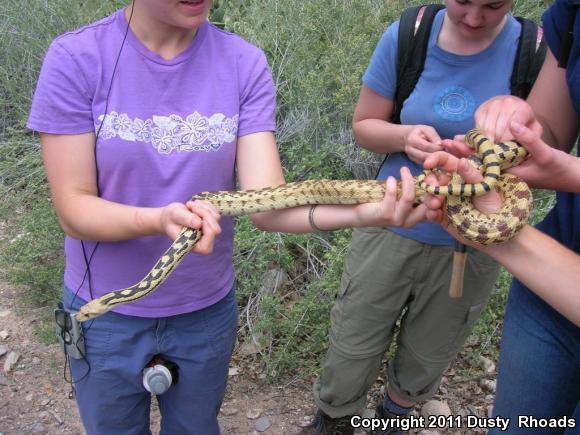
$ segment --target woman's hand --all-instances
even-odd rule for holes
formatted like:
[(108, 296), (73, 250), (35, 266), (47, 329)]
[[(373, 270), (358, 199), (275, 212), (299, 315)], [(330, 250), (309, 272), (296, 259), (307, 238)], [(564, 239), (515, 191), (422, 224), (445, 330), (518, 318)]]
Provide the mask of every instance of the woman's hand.
[(510, 125), (512, 120), (529, 128), (540, 137), (542, 136), (543, 128), (537, 119), (531, 107), (526, 101), (514, 96), (496, 96), (482, 104), (475, 112), (475, 125), (491, 140), (496, 143), (512, 139), (513, 137), (510, 130)]
[(531, 129), (513, 120), (510, 125), (510, 131), (513, 136), (521, 145), (525, 147), (529, 154), (527, 159), (519, 165), (509, 169), (506, 171), (521, 178), (528, 183), (530, 187), (537, 188), (567, 191), (573, 190), (574, 181), (570, 180), (569, 176), (577, 171), (578, 162), (577, 158), (569, 154), (554, 148), (545, 143), (539, 135)]
[(472, 155), (475, 151), (473, 148), (465, 143), (465, 135), (457, 135), (452, 139), (444, 139), (442, 142), (442, 146), (446, 152), (451, 154), (457, 157), (468, 157)]
[(386, 190), (384, 198), (381, 202), (363, 204), (356, 206), (356, 212), (358, 216), (359, 226), (384, 226), (411, 227), (425, 219), (425, 215), (427, 211), (427, 207), (422, 204), (414, 208), (415, 194), (415, 182), (408, 168), (404, 167), (400, 169), (401, 179), (401, 193), (399, 199), (397, 199), (397, 180), (393, 177), (389, 177), (386, 181)]
[[(438, 168), (445, 172), (438, 176), (433, 173), (427, 177), (426, 182), (431, 185), (435, 185), (448, 184), (450, 177), (444, 173), (456, 172), (464, 179), (466, 183), (476, 183), (482, 181), (484, 176), (464, 158), (458, 158), (445, 152), (437, 152), (427, 158), (424, 165), (426, 169), (431, 169)], [(438, 223), (450, 234), (460, 242), (469, 246), (478, 247), (458, 234), (454, 227), (450, 225), (447, 215), (442, 208), (444, 201), (444, 197), (430, 195), (425, 201), (427, 209), (426, 218), (431, 221)], [(473, 198), (473, 203), (476, 209), (483, 213), (488, 214), (497, 212), (501, 208), (502, 202), (501, 195), (495, 190), (486, 194)]]
[(221, 233), (221, 228), (219, 224), (220, 215), (213, 205), (207, 201), (201, 201), (188, 201), (185, 205), (180, 203), (172, 203), (162, 208), (159, 219), (161, 231), (166, 234), (171, 240), (175, 240), (183, 227), (188, 227), (201, 230), (202, 236), (193, 248), (192, 252), (207, 255), (213, 251), (213, 245), (215, 237)]
[(431, 153), (442, 150), (442, 142), (440, 137), (433, 127), (425, 125), (416, 125), (407, 131), (404, 137), (404, 151), (411, 160), (416, 163), (422, 165), (424, 161)]

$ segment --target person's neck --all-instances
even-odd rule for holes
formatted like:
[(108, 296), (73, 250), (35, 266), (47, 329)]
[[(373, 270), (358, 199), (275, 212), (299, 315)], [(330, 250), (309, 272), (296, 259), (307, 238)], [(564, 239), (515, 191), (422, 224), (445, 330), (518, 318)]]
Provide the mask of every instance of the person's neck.
[(469, 55), (476, 54), (486, 49), (491, 45), (502, 30), (507, 21), (507, 15), (493, 30), (479, 38), (469, 40), (461, 35), (456, 25), (448, 18), (447, 14), (445, 14), (442, 26), (438, 36), (437, 43), (438, 46), (448, 52), (460, 55)]
[[(164, 59), (169, 60), (174, 58), (189, 46), (197, 33), (198, 28), (190, 29), (178, 28), (166, 25), (150, 17), (141, 9), (135, 9), (131, 18), (130, 27), (135, 36), (151, 51), (156, 53)], [(125, 9), (125, 19), (129, 21), (132, 5)]]

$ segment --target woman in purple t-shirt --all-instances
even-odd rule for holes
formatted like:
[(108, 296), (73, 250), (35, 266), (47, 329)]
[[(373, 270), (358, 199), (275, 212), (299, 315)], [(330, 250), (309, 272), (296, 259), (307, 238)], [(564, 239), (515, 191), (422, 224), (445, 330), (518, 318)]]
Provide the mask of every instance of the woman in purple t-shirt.
[[(122, 306), (84, 326), (86, 347), (78, 359), (70, 360), (81, 417), (88, 433), (125, 434), (148, 433), (150, 397), (143, 384), (143, 371), (157, 355), (177, 365), (178, 382), (158, 397), (162, 418), (162, 433), (219, 434), (217, 418), (227, 380), (228, 366), (236, 335), (237, 320), (232, 256), (233, 219), (220, 217), (210, 203), (186, 201), (197, 192), (235, 189), (236, 177), (241, 189), (252, 189), (285, 183), (275, 141), (275, 89), (264, 53), (241, 38), (212, 26), (207, 20), (211, 0), (139, 0), (108, 17), (55, 39), (45, 57), (27, 126), (41, 133), (42, 153), (56, 211), (65, 234), (65, 309), (72, 310), (111, 290), (128, 287), (142, 278), (184, 225), (202, 229), (203, 239), (153, 296)], [(424, 217), (425, 207), (413, 208), (414, 188), (409, 172), (403, 169), (404, 198), (397, 202), (394, 179), (387, 180), (387, 194), (382, 202), (357, 206), (320, 206), (311, 214), (308, 206), (251, 216), (257, 227), (270, 231), (309, 232), (315, 227), (325, 229), (366, 226), (411, 225)]]

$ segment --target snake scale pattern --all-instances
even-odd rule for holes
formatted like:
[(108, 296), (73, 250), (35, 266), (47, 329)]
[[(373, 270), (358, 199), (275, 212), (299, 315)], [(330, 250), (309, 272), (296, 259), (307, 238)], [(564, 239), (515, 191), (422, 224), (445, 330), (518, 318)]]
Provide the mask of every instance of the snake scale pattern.
[[(451, 224), (467, 239), (482, 245), (500, 243), (513, 237), (526, 222), (533, 204), (531, 191), (521, 179), (501, 171), (518, 164), (525, 159), (527, 151), (514, 141), (495, 144), (477, 130), (472, 130), (466, 134), (466, 143), (473, 147), (475, 152), (473, 162), (483, 174), (483, 181), (475, 184), (464, 183), (456, 173), (447, 186), (430, 186), (425, 183), (427, 172), (415, 177), (416, 193), (416, 203), (420, 203), (426, 192), (447, 197), (446, 208)], [(355, 204), (380, 201), (385, 195), (385, 182), (373, 180), (307, 180), (259, 190), (207, 192), (194, 196), (192, 200), (201, 199), (210, 201), (222, 214), (230, 216), (288, 208), (311, 204)], [(201, 237), (200, 231), (185, 227), (176, 239), (142, 280), (130, 287), (110, 292), (83, 305), (75, 317), (80, 321), (85, 321), (101, 315), (119, 305), (131, 302), (151, 294), (179, 264)], [(471, 197), (486, 193), (495, 187), (503, 193), (504, 201), (501, 210), (494, 214), (484, 215), (471, 205)]]

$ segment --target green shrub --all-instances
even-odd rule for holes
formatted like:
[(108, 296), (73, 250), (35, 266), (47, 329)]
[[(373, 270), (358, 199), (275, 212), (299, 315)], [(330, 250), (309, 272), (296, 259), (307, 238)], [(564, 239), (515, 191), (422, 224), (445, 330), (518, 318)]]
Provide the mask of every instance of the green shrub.
[(2, 234), (2, 246), (0, 250), (1, 278), (19, 284), (25, 284), (29, 288), (28, 299), (36, 305), (53, 305), (62, 287), (63, 266), (62, 247), (62, 233), (57, 223), (52, 204), (46, 196), (34, 196), (34, 204), (23, 205), (19, 203), (20, 198), (13, 196), (7, 197), (7, 207), (11, 207), (14, 212)]

